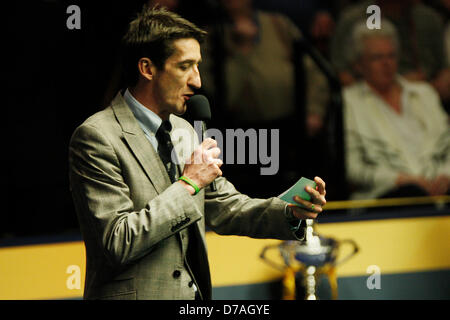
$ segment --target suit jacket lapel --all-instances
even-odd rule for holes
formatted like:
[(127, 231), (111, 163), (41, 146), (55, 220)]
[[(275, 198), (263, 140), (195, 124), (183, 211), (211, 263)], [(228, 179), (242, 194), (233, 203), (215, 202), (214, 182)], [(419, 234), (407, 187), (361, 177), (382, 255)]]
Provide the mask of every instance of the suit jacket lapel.
[(118, 93), (111, 104), (119, 124), (121, 125), (124, 137), (133, 153), (139, 162), (158, 193), (162, 193), (171, 183), (169, 177), (165, 174), (166, 170), (158, 154), (146, 137), (143, 131), (140, 127), (132, 112), (127, 105), (120, 93)]

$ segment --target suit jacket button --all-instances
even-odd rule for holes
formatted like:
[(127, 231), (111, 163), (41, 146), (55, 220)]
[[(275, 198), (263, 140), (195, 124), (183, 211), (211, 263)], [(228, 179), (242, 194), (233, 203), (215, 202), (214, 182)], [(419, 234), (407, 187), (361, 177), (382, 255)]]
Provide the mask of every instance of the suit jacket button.
[(178, 270), (175, 270), (173, 273), (173, 277), (175, 278), (179, 278), (181, 274), (182, 273)]

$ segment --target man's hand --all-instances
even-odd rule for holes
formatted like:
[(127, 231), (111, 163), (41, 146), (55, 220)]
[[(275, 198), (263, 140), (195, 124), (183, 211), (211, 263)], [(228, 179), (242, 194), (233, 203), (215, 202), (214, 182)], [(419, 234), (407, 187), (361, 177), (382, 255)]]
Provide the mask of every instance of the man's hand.
[[(182, 176), (185, 176), (191, 180), (201, 189), (210, 184), (213, 180), (222, 175), (222, 171), (220, 169), (223, 163), (218, 157), (219, 157), (221, 150), (217, 147), (217, 143), (214, 139), (208, 138), (203, 141), (201, 145), (196, 148), (192, 154), (190, 159), (186, 162)], [(194, 193), (194, 189), (189, 185), (183, 181), (177, 181), (182, 184), (192, 194)]]
[(311, 202), (302, 199), (298, 196), (294, 197), (294, 200), (308, 209), (304, 209), (300, 207), (293, 205), (289, 205), (293, 211), (294, 216), (299, 219), (315, 219), (319, 213), (323, 212), (323, 207), (326, 203), (325, 194), (326, 196), (325, 182), (319, 177), (315, 177), (314, 180), (317, 185), (316, 190), (308, 186), (305, 189), (306, 192), (310, 194), (312, 198)]

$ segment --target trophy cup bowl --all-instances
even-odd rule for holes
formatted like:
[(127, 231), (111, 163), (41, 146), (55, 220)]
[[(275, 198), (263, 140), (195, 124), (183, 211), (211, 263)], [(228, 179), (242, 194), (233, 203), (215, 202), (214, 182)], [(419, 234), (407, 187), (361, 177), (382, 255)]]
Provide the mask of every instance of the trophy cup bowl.
[(316, 236), (316, 242), (312, 245), (304, 244), (306, 245), (297, 245), (295, 249), (294, 258), (305, 265), (310, 266), (320, 267), (324, 265), (329, 263), (333, 264), (336, 260), (337, 256), (337, 250), (339, 243), (335, 240), (331, 238), (327, 238), (320, 236)]
[[(318, 235), (314, 230), (312, 221), (307, 221), (306, 236), (304, 241), (297, 241), (293, 240), (285, 241), (278, 245), (273, 245), (265, 247), (259, 257), (275, 268), (285, 273), (285, 279), (291, 279), (290, 281), (285, 281), (292, 284), (292, 272), (300, 273), (303, 278), (303, 283), (305, 287), (305, 299), (309, 300), (313, 300), (317, 299), (316, 292), (316, 277), (321, 274), (326, 273), (332, 288), (332, 293), (333, 299), (337, 299), (337, 282), (336, 278), (335, 267), (354, 256), (359, 250), (357, 244), (352, 239), (338, 240)], [(265, 257), (265, 252), (272, 248), (277, 248), (285, 264), (283, 265)], [(348, 244), (352, 246), (353, 250), (343, 258), (338, 259), (340, 249), (344, 244)], [(290, 298), (294, 297), (293, 291), (292, 287), (286, 296)]]

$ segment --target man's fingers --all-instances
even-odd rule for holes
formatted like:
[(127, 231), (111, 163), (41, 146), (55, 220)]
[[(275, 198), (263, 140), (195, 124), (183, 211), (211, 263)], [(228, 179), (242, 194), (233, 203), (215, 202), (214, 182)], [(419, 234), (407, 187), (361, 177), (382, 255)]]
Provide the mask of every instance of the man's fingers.
[(220, 148), (216, 147), (212, 147), (214, 148), (209, 149), (206, 153), (211, 157), (215, 159), (218, 158), (221, 152)]
[(316, 176), (314, 179), (315, 183), (316, 182), (318, 189), (318, 191), (320, 194), (325, 196), (326, 195), (325, 182), (321, 178)]
[(213, 158), (209, 158), (207, 161), (208, 164), (218, 165), (216, 166), (219, 168), (223, 165), (223, 161), (222, 160), (218, 158), (214, 159)]
[(202, 148), (207, 150), (209, 149), (217, 146), (217, 141), (211, 138), (208, 138), (204, 140), (201, 145)]
[(221, 152), (219, 148), (215, 147), (213, 148), (212, 148), (203, 153), (203, 161), (208, 164), (212, 163), (216, 163), (216, 161), (218, 158)]
[(295, 217), (299, 219), (313, 219), (317, 218), (318, 214), (319, 213), (313, 212), (311, 212), (296, 206), (292, 205), (291, 208), (292, 208), (292, 212)]
[(195, 149), (191, 157), (190, 164), (198, 164), (203, 162), (203, 159), (204, 155), (201, 148), (196, 148), (198, 149)]
[(294, 196), (294, 201), (295, 201), (300, 204), (306, 209), (303, 210), (307, 210), (316, 213), (320, 213), (324, 210), (323, 209), (321, 205), (312, 203), (308, 201), (302, 199), (298, 196)]
[(223, 161), (220, 159), (216, 159), (214, 160), (216, 165), (220, 168), (223, 164)]
[(312, 202), (321, 206), (323, 206), (327, 203), (326, 202), (324, 195), (320, 194), (319, 191), (315, 190), (312, 188), (308, 186), (305, 189), (311, 196), (313, 198), (311, 202)]

